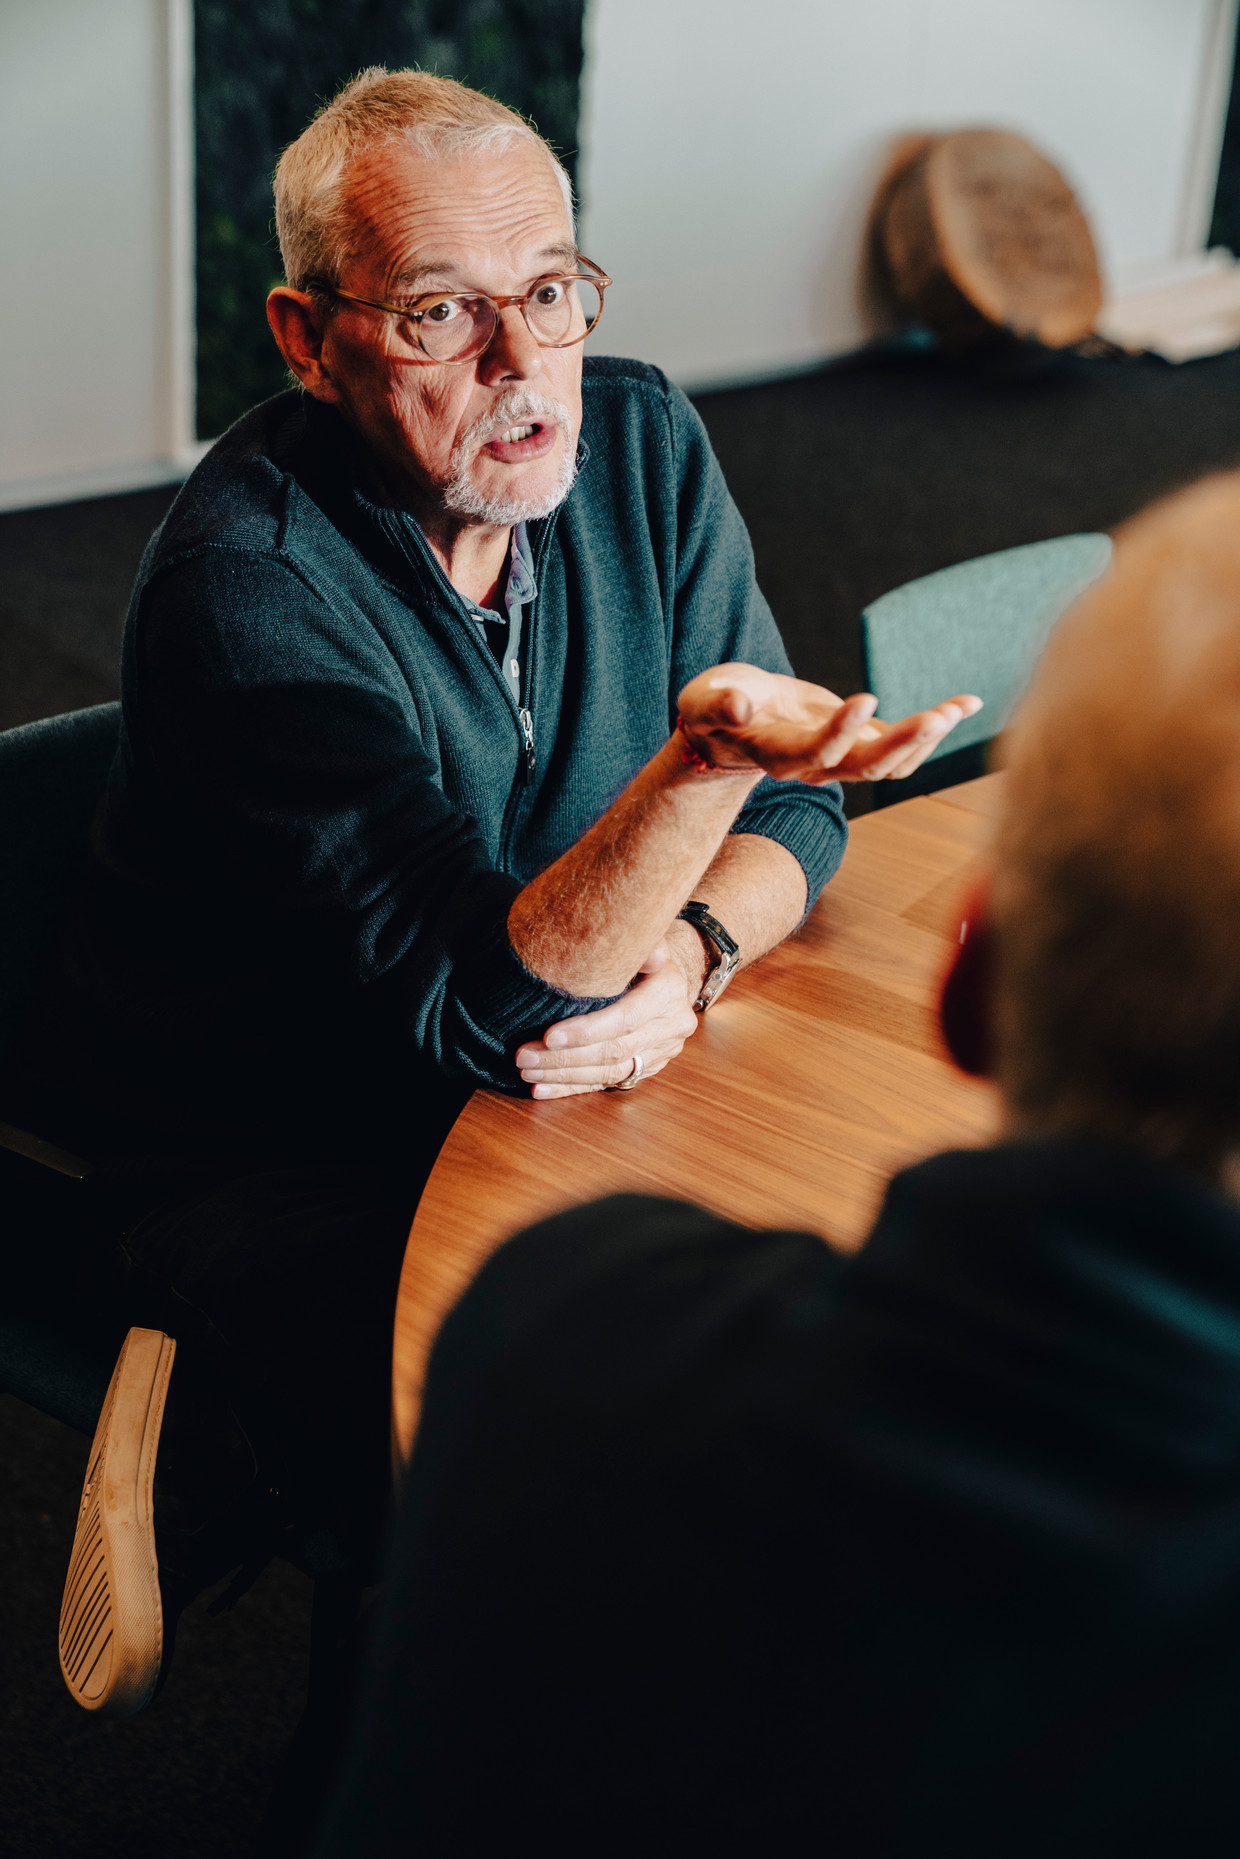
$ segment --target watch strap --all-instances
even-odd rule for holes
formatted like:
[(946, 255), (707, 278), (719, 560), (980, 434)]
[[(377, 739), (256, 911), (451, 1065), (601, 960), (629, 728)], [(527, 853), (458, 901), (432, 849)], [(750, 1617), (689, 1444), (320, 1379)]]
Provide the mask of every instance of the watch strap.
[(695, 928), (709, 949), (713, 948), (716, 958), (707, 973), (695, 1003), (695, 1011), (704, 1013), (719, 997), (741, 963), (739, 945), (703, 902), (692, 900), (677, 914)]

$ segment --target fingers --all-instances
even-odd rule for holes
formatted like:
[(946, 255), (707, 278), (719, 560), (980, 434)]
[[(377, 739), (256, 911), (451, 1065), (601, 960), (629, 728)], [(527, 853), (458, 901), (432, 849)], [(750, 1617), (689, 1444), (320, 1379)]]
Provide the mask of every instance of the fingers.
[(718, 666), (691, 681), (680, 694), (680, 713), (691, 743), (715, 767), (738, 769), (758, 767), (779, 778), (826, 779), (822, 771), (844, 757), (855, 740), (866, 735), (877, 699), (864, 692), (844, 701), (824, 687), (741, 663)]
[(642, 1053), (645, 1074), (662, 1069), (696, 1031), (697, 1019), (688, 1001), (686, 981), (661, 944), (643, 966), (643, 979), (611, 1006), (555, 1024), (541, 1041), (525, 1041), (515, 1056), (523, 1081), (531, 1086), (535, 1097), (546, 1098), (605, 1088), (631, 1076), (635, 1054)]
[(913, 772), (938, 748), (942, 741), (962, 720), (975, 714), (982, 708), (982, 700), (973, 695), (961, 695), (946, 701), (923, 715), (927, 726), (920, 729), (910, 753), (899, 761), (889, 770), (886, 778), (903, 778)]
[(610, 1006), (551, 1025), (541, 1041), (527, 1041), (517, 1055), (518, 1066), (523, 1065), (523, 1053), (532, 1052), (546, 1055), (549, 1063), (572, 1063), (574, 1053), (621, 1040), (637, 1029), (632, 997), (635, 990), (631, 989)]
[(686, 987), (665, 943), (659, 943), (645, 960), (639, 973), (642, 977), (616, 1001), (605, 1007), (555, 1023), (547, 1031), (543, 1040), (526, 1042), (522, 1050), (554, 1051), (587, 1047), (622, 1038), (637, 1031), (668, 1010), (685, 1005)]
[(632, 1054), (604, 1065), (573, 1067), (552, 1078), (534, 1079), (528, 1071), (522, 1071), (523, 1080), (531, 1083), (531, 1096), (541, 1101), (612, 1088), (632, 1076), (637, 1049), (641, 1052), (643, 1064), (643, 1080), (662, 1070), (683, 1049), (684, 1039), (679, 1039), (652, 1046), (637, 1046)]
[(559, 1082), (569, 1079), (585, 1082), (612, 1082), (627, 1075), (636, 1052), (640, 1050), (644, 1056), (656, 1046), (677, 1041), (682, 1045), (694, 1029), (684, 1023), (661, 1025), (618, 1039), (605, 1041), (586, 1047), (547, 1051), (544, 1047), (525, 1045), (517, 1055), (518, 1065), (526, 1082)]
[[(822, 703), (802, 707), (797, 715), (759, 716), (747, 732), (737, 734), (721, 749), (718, 732), (709, 736), (709, 756), (718, 762), (741, 758), (758, 765), (773, 778), (819, 784), (835, 779), (879, 779), (894, 773), (911, 756), (918, 763), (966, 713), (956, 699), (888, 726), (874, 719), (878, 701), (871, 693), (859, 693), (831, 708)], [(969, 699), (969, 711), (976, 707), (976, 700)], [(815, 687), (799, 686), (799, 690), (814, 691)]]
[[(742, 750), (746, 760), (776, 779), (821, 783), (836, 778), (836, 771), (860, 745), (881, 742), (884, 728), (872, 722), (878, 700), (870, 693), (860, 693), (831, 708), (822, 703), (794, 717), (780, 716), (758, 718), (745, 737)], [(717, 737), (711, 737), (711, 754), (716, 755)]]
[(893, 726), (887, 737), (868, 754), (859, 759), (864, 763), (867, 778), (871, 780), (894, 778), (903, 773), (910, 772), (935, 750), (958, 718), (946, 718), (936, 712), (913, 717)]
[(839, 706), (820, 734), (810, 760), (823, 770), (832, 772), (861, 743), (881, 740), (881, 733), (871, 727), (871, 721), (877, 709), (877, 698), (868, 692), (851, 697)]
[(841, 778), (877, 780), (903, 777), (913, 772), (938, 746), (949, 732), (964, 718), (976, 714), (982, 706), (982, 701), (974, 695), (961, 695), (886, 727), (883, 736), (875, 743), (858, 745), (838, 771)]
[(796, 779), (819, 784), (831, 779), (885, 779), (911, 773), (958, 723), (981, 708), (980, 698), (964, 693), (888, 726), (872, 720), (877, 706), (874, 696), (862, 692), (843, 701), (824, 687), (743, 664), (727, 664), (699, 675), (681, 693), (681, 715), (705, 758), (718, 767), (758, 766), (777, 779)]
[(635, 1054), (641, 1052), (646, 1073), (660, 1068), (676, 1055), (697, 1029), (697, 1016), (687, 1007), (623, 1036), (583, 1046), (549, 1049), (544, 1042), (527, 1043), (517, 1052), (517, 1064), (524, 1082), (535, 1087), (534, 1096), (558, 1094), (554, 1087), (575, 1086), (598, 1088), (618, 1083), (631, 1074)]

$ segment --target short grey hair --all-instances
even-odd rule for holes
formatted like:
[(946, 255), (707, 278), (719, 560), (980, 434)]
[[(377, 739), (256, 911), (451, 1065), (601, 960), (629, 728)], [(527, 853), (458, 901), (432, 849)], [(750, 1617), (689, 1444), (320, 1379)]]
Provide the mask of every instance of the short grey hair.
[(447, 157), (466, 152), (498, 153), (523, 141), (540, 149), (550, 163), (561, 188), (570, 225), (574, 219), (571, 181), (551, 145), (515, 112), (490, 97), (447, 78), (415, 70), (392, 72), (373, 66), (357, 76), (328, 103), (283, 154), (275, 174), (276, 225), (286, 278), (292, 288), (307, 289), (315, 279), (335, 285), (354, 249), (355, 228), (348, 211), (344, 185), (349, 167), (365, 149), (401, 138), (429, 157)]

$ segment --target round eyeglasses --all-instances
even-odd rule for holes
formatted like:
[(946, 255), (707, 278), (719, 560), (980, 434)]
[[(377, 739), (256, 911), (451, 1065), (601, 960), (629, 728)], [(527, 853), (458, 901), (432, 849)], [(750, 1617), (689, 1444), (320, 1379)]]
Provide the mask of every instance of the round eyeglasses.
[(577, 272), (542, 276), (525, 293), (495, 298), (476, 292), (427, 295), (405, 306), (359, 296), (319, 279), (309, 280), (309, 288), (396, 316), (398, 332), (404, 341), (431, 361), (455, 366), (477, 359), (490, 346), (500, 326), (502, 308), (518, 306), (533, 337), (542, 347), (563, 348), (582, 342), (601, 318), (604, 292), (613, 280), (596, 265), (582, 256)]

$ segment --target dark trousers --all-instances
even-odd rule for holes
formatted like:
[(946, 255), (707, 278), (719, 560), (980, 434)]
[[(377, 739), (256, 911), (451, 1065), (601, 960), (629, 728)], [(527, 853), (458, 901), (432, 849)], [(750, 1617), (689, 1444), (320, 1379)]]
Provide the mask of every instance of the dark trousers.
[(156, 1527), (162, 1565), (182, 1568), (195, 1586), (276, 1548), (313, 1572), (373, 1580), (390, 1490), (389, 1402), (393, 1313), (406, 1240), (431, 1158), (421, 1154), (406, 1167), (340, 1162), (177, 1174), (156, 1183), (138, 1173), (102, 1187), (96, 1241), (79, 1267), (76, 1297), (79, 1321), (106, 1326), (117, 1346), (131, 1325), (163, 1329), (178, 1345), (157, 1464)]

